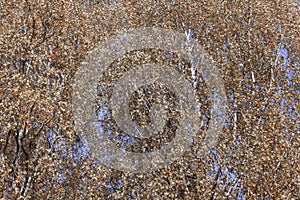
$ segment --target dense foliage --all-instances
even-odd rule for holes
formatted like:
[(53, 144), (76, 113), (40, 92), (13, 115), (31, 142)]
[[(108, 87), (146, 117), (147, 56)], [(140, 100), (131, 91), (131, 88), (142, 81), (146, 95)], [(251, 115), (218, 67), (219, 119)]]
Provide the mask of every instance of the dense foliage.
[[(125, 1), (67, 0), (2, 0), (0, 4), (0, 174), (0, 197), (6, 199), (177, 199), (299, 199), (300, 169), (299, 163), (300, 103), (299, 97), (300, 89), (300, 5), (299, 1), (290, 0), (228, 1), (221, 0), (177, 1), (170, 0), (160, 1), (141, 1), (131, 0)], [(197, 155), (197, 146), (202, 137), (196, 138), (190, 151), (169, 167), (151, 173), (134, 175), (110, 169), (88, 156), (83, 143), (74, 129), (71, 106), (72, 83), (74, 75), (89, 51), (94, 49), (98, 42), (114, 34), (118, 30), (139, 27), (158, 27), (171, 29), (192, 34), (193, 38), (204, 47), (213, 58), (224, 80), (229, 106), (224, 132), (220, 137), (216, 146), (208, 155), (200, 159)]]

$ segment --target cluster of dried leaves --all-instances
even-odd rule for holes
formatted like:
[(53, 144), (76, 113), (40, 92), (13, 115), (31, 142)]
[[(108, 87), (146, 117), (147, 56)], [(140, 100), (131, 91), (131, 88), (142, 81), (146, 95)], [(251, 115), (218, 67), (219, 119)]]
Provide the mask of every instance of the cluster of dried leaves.
[[(300, 170), (299, 165), (299, 118), (300, 14), (299, 1), (287, 0), (233, 1), (213, 0), (195, 1), (149, 1), (120, 1), (72, 0), (68, 1), (50, 0), (9, 0), (0, 2), (0, 144), (0, 197), (7, 199), (158, 199), (299, 199)], [(202, 159), (196, 156), (197, 147), (201, 141), (196, 139), (192, 149), (179, 160), (167, 168), (147, 174), (132, 175), (110, 169), (84, 155), (79, 138), (73, 127), (71, 108), (72, 79), (85, 55), (96, 46), (98, 42), (113, 34), (118, 30), (139, 27), (158, 27), (172, 29), (183, 32), (193, 32), (193, 36), (212, 56), (223, 77), (229, 102), (228, 117), (218, 144), (212, 152)]]

